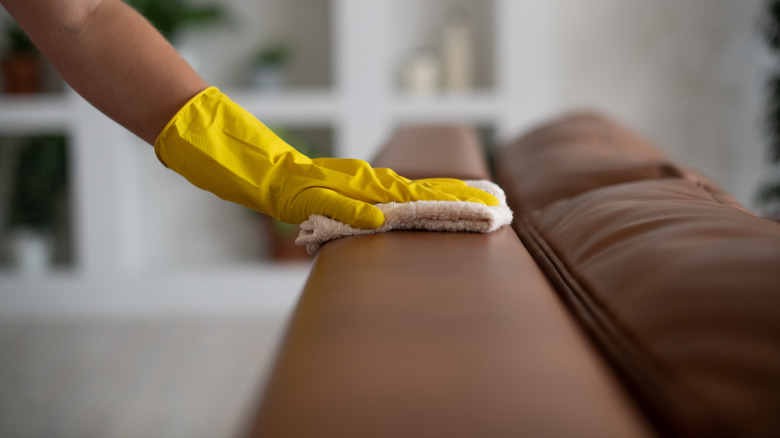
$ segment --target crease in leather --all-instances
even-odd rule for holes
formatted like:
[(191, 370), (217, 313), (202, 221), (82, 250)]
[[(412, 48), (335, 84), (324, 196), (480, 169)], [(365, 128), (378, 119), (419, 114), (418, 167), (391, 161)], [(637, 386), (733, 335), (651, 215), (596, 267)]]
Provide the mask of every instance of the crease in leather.
[[(599, 348), (606, 351), (605, 357), (613, 366), (635, 393), (640, 395), (640, 404), (665, 432), (689, 430), (696, 434), (705, 431), (705, 436), (714, 435), (726, 425), (713, 423), (702, 400), (690, 391), (685, 391), (679, 379), (655, 358), (645, 353), (647, 349), (641, 347), (641, 342), (628, 331), (591, 291), (591, 286), (571, 269), (564, 253), (558, 249), (546, 238), (530, 215), (521, 213), (513, 225), (523, 243), (550, 280), (558, 294), (571, 310)], [(676, 385), (668, 385), (668, 381), (674, 381)]]
[(705, 192), (716, 202), (722, 205), (732, 207), (754, 215), (755, 213), (740, 204), (734, 199), (725, 198), (723, 195), (729, 196), (721, 190), (714, 188), (708, 183), (699, 178), (693, 178), (682, 174), (681, 178), (693, 183)]
[[(641, 180), (675, 178), (685, 178), (685, 172), (663, 154), (615, 123), (591, 113), (576, 114), (572, 117), (544, 127), (520, 139), (501, 151), (502, 161), (497, 170), (498, 175), (509, 174), (508, 179), (518, 184), (512, 198), (522, 193), (520, 208), (531, 211), (545, 207), (559, 200), (572, 198), (586, 192), (607, 186)], [(560, 175), (552, 182), (548, 176), (551, 171)], [(578, 166), (570, 167), (573, 152)]]

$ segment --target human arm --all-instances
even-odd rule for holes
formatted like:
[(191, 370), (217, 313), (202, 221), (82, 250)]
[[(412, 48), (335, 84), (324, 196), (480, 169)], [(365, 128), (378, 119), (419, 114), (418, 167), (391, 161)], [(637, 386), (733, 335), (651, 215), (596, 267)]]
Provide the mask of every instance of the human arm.
[(3, 5), (70, 86), (101, 111), (152, 145), (165, 125), (186, 102), (208, 85), (160, 34), (140, 14), (120, 0), (0, 0)]

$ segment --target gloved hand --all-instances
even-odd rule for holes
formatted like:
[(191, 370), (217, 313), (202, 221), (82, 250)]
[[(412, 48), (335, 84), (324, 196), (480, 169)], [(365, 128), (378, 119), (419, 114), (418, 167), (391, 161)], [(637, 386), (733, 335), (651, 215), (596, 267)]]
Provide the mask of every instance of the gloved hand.
[(163, 164), (187, 178), (190, 182), (225, 199), (269, 215), (280, 221), (298, 224), (309, 218), (310, 214), (320, 214), (359, 228), (369, 229), (381, 226), (384, 221), (383, 212), (371, 204), (420, 200), (463, 200), (498, 206), (497, 199), (483, 191), (467, 186), (462, 181), (451, 179), (408, 180), (389, 169), (374, 168), (362, 160), (326, 158), (310, 159), (284, 142), (252, 115), (212, 86), (196, 95), (171, 119), (155, 142), (155, 151)]

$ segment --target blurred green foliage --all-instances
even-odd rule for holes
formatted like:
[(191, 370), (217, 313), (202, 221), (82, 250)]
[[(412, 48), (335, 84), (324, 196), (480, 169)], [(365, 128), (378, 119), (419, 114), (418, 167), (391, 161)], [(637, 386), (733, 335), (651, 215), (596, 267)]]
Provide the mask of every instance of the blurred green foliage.
[(5, 43), (4, 52), (6, 55), (25, 54), (33, 54), (38, 52), (31, 40), (16, 22), (11, 20), (5, 26), (6, 39)]
[(66, 190), (68, 177), (68, 163), (65, 136), (37, 136), (26, 139), (16, 157), (9, 208), (5, 226), (9, 229), (20, 228), (29, 228), (41, 231), (51, 231), (55, 225), (58, 200)]
[(201, 26), (216, 23), (226, 18), (226, 11), (220, 3), (198, 4), (192, 4), (185, 0), (125, 0), (128, 4), (137, 10), (159, 30), (163, 36), (169, 40), (175, 38), (178, 33), (186, 27)]

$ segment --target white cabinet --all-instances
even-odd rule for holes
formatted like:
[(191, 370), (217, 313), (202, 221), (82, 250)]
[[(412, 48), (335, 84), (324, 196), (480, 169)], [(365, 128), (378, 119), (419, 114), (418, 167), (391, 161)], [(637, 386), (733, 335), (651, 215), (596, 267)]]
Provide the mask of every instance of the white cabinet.
[[(371, 159), (399, 123), (474, 123), (499, 140), (516, 133), (552, 110), (549, 5), (541, 0), (232, 0), (223, 3), (232, 11), (230, 25), (187, 35), (178, 44), (204, 77), (269, 125), (316, 133), (317, 142), (332, 155)], [(71, 201), (73, 254), (71, 266), (44, 279), (22, 279), (5, 268), (0, 275), (0, 308), (35, 309), (162, 309), (259, 308), (291, 303), (303, 284), (309, 265), (274, 262), (261, 256), (264, 244), (256, 219), (242, 209), (195, 188), (157, 162), (152, 149), (96, 111), (70, 90), (60, 94), (0, 99), (0, 136), (55, 131), (68, 136), (71, 160)], [(444, 21), (453, 9), (460, 8), (470, 22), (473, 88), (469, 92), (449, 93), (442, 90), (427, 96), (411, 96), (402, 88), (401, 71), (416, 50), (425, 49), (441, 56)], [(249, 88), (251, 58), (263, 43), (287, 40), (294, 50), (285, 88), (271, 94)]]

